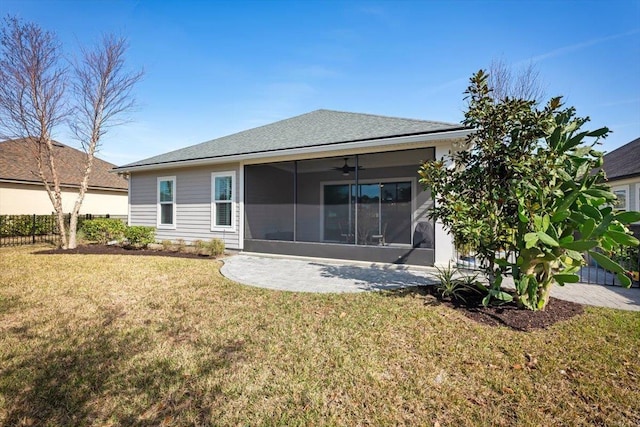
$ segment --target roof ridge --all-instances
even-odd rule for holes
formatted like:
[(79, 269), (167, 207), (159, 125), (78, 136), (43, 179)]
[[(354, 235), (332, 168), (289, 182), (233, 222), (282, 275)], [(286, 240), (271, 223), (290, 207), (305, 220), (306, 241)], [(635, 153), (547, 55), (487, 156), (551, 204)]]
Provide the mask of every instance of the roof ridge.
[(412, 118), (384, 115), (380, 114), (364, 113), (353, 112), (340, 110), (324, 109), (319, 109), (311, 112), (311, 113), (320, 111), (324, 111), (340, 113), (349, 114), (360, 116), (366, 116), (398, 120), (413, 122), (433, 123), (447, 125), (459, 125), (459, 123), (446, 122), (442, 121), (435, 120), (431, 120)]

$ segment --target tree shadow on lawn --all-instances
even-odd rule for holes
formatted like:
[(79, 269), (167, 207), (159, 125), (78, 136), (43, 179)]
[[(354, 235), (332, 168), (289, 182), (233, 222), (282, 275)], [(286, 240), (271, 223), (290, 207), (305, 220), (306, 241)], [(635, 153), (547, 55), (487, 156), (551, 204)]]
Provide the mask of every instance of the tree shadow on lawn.
[[(11, 350), (4, 364), (0, 386), (0, 395), (5, 396), (2, 426), (27, 425), (80, 425), (113, 422), (125, 425), (159, 425), (169, 417), (177, 415), (186, 408), (197, 412), (200, 424), (208, 422), (210, 411), (202, 407), (203, 399), (197, 400), (198, 393), (190, 390), (189, 376), (178, 363), (161, 356), (155, 357), (142, 354), (154, 345), (142, 329), (132, 333), (119, 334), (117, 329), (95, 325), (80, 329), (72, 329), (68, 324), (47, 333), (53, 336), (36, 351), (26, 356)], [(232, 364), (243, 358), (244, 343), (235, 341), (208, 348), (194, 376), (211, 376), (214, 371), (229, 369)], [(25, 341), (33, 339), (35, 333), (22, 329), (9, 331)], [(218, 386), (207, 392), (205, 402), (222, 393)], [(108, 325), (117, 313), (107, 313), (104, 323)], [(121, 408), (128, 402), (134, 402), (130, 408)], [(113, 405), (111, 411), (101, 409)], [(133, 405), (149, 406), (137, 408)]]
[(407, 268), (389, 267), (383, 267), (373, 264), (369, 266), (363, 267), (352, 265), (341, 265), (310, 263), (312, 265), (320, 267), (320, 273), (322, 277), (329, 278), (337, 278), (354, 281), (357, 287), (366, 290), (392, 290), (417, 287), (436, 283), (435, 279), (428, 273), (421, 274), (416, 271), (411, 271)]
[(33, 254), (38, 255), (118, 255), (141, 256), (153, 256), (183, 258), (207, 260), (214, 260), (219, 257), (204, 255), (192, 252), (185, 252), (137, 248), (127, 248), (116, 245), (86, 244), (85, 245), (79, 245), (73, 249), (63, 249), (57, 248), (34, 251)]

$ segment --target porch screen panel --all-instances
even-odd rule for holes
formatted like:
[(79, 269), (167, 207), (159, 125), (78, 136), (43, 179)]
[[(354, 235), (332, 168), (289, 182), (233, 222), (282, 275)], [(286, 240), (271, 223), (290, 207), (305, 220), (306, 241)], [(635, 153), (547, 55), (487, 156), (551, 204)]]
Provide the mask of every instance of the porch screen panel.
[(293, 241), (294, 237), (294, 174), (295, 166), (293, 162), (283, 162), (259, 165), (245, 165), (245, 239)]
[(427, 216), (428, 210), (433, 204), (429, 191), (424, 190), (418, 180), (418, 170), (423, 161), (433, 161), (435, 152), (432, 148), (417, 149), (359, 155), (358, 162), (360, 167), (359, 174), (358, 200), (363, 205), (358, 210), (359, 217), (357, 234), (361, 236), (360, 244), (373, 245), (411, 245), (415, 247), (434, 248), (433, 223)]
[(355, 208), (352, 190), (355, 178), (355, 156), (329, 158), (298, 161), (297, 190), (297, 219), (296, 240), (302, 242), (355, 244), (354, 228), (355, 218)]

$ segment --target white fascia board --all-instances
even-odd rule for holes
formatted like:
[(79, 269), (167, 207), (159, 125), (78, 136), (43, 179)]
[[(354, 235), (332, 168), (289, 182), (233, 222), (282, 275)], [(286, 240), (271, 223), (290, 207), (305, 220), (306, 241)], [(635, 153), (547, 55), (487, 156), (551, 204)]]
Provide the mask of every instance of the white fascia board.
[(431, 142), (435, 144), (448, 140), (464, 138), (471, 133), (472, 129), (459, 129), (461, 130), (448, 131), (426, 134), (396, 137), (326, 145), (260, 152), (209, 158), (197, 159), (128, 167), (115, 168), (110, 172), (117, 173), (156, 170), (203, 165), (210, 165), (243, 161), (248, 164), (253, 162), (260, 163), (272, 158), (292, 157), (299, 156), (303, 157), (323, 153), (330, 153), (336, 151), (342, 152), (367, 148), (391, 147), (398, 145), (425, 142)]

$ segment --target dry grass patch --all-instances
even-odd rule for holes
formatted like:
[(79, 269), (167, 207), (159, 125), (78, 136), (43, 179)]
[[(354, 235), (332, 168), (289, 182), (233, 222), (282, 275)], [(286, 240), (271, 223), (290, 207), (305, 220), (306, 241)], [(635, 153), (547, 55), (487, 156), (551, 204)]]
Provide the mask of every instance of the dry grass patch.
[(428, 305), (419, 293), (371, 293), (340, 295), (316, 295), (269, 291), (239, 285), (222, 278), (216, 260), (151, 257), (81, 255), (33, 255), (34, 248), (0, 249), (0, 425), (207, 425), (379, 425), (383, 424), (446, 425), (635, 425), (640, 424), (640, 313), (591, 308), (583, 315), (544, 331), (525, 333), (479, 325), (446, 307)]

